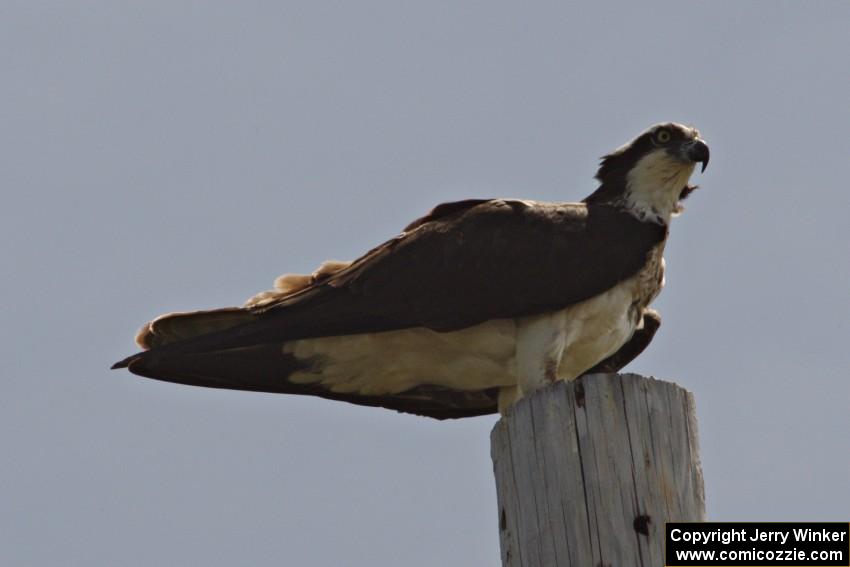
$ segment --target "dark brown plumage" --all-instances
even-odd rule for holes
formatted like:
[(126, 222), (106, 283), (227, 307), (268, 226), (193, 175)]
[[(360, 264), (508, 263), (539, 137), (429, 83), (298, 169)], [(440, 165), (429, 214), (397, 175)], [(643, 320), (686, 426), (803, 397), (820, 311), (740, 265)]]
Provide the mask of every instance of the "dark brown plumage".
[[(150, 378), (199, 386), (309, 395), (445, 419), (493, 413), (515, 376), (504, 357), (519, 356), (520, 327), (527, 330), (537, 321), (576, 306), (577, 337), (594, 347), (575, 359), (565, 378), (592, 372), (616, 372), (644, 350), (661, 324), (658, 314), (646, 307), (662, 287), (662, 255), (669, 219), (693, 187), (686, 184), (695, 162), (708, 163), (708, 147), (693, 128), (671, 123), (654, 126), (623, 147), (604, 157), (598, 171), (599, 188), (581, 203), (550, 203), (505, 199), (474, 199), (442, 204), (407, 226), (403, 232), (352, 262), (328, 262), (311, 275), (290, 275), (280, 278), (276, 291), (260, 294), (245, 307), (164, 316), (147, 325), (136, 340), (147, 349), (113, 365)], [(464, 380), (463, 362), (451, 371), (440, 370), (432, 350), (416, 350), (419, 338), (434, 341), (430, 348), (442, 349), (443, 333), (473, 329), (492, 321), (514, 321), (517, 335), (502, 354), (481, 354), (481, 342), (498, 341), (500, 331), (490, 328), (445, 350), (448, 356), (483, 356), (473, 380)], [(416, 364), (381, 381), (372, 376), (400, 352), (369, 347), (372, 338), (395, 336), (388, 332), (417, 329), (426, 334), (407, 335), (401, 349), (411, 349)], [(524, 347), (542, 348), (540, 357), (562, 327), (552, 327), (524, 339)], [(363, 337), (367, 344), (326, 342), (348, 336)], [(545, 360), (554, 377), (563, 358)], [(499, 381), (491, 377), (487, 360), (498, 365)]]

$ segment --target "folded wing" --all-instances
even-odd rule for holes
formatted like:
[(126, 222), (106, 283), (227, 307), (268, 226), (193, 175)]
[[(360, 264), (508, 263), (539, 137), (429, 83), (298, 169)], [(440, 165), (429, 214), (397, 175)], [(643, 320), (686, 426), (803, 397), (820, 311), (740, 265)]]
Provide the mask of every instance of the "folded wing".
[[(244, 309), (232, 308), (194, 314), (180, 314), (181, 322), (164, 317), (150, 325), (147, 343), (152, 348), (117, 363), (116, 367), (128, 366), (132, 372), (159, 379), (206, 386), (315, 395), (414, 412), (452, 417), (494, 412), (496, 392), (464, 393), (442, 392), (426, 384), (388, 399), (375, 400), (321, 391), (321, 385), (294, 385), (285, 379), (299, 364), (282, 353), (281, 343), (302, 338), (370, 333), (416, 327), (445, 331), (460, 329), (494, 319), (521, 317), (559, 309), (598, 295), (639, 271), (650, 251), (666, 237), (665, 227), (640, 221), (607, 205), (538, 203), (512, 200), (475, 200), (444, 204), (407, 227), (406, 231), (349, 264), (341, 264), (304, 286)], [(157, 338), (157, 325), (163, 330)]]

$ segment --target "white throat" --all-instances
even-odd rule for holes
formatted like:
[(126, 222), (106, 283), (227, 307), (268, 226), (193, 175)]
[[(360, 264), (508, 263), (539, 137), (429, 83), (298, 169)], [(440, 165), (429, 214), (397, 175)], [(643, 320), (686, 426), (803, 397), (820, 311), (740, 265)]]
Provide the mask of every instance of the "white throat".
[(627, 208), (633, 215), (642, 220), (649, 220), (662, 224), (668, 224), (671, 218), (678, 210), (679, 197), (695, 168), (695, 163), (687, 163), (670, 156), (666, 150), (658, 149), (641, 158), (626, 176), (626, 189), (624, 199)]

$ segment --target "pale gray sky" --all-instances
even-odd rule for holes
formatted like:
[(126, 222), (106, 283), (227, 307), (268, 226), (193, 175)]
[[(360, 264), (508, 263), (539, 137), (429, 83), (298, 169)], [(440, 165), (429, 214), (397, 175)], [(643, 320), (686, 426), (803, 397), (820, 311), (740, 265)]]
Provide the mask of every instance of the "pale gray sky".
[(5, 2), (0, 4), (0, 187), (0, 253), (3, 261), (0, 378), (0, 565), (143, 566), (155, 565), (458, 566), (498, 564), (498, 531), (488, 438), (495, 416), (445, 423), (321, 400), (183, 387), (108, 371), (110, 363), (134, 350), (133, 334), (143, 322), (165, 311), (237, 304), (285, 271), (309, 271), (325, 258), (351, 258), (389, 237), (437, 202), (479, 195), (577, 201), (591, 191), (597, 158), (659, 120), (694, 123), (712, 146), (712, 162), (682, 217), (675, 221), (667, 252), (668, 286), (656, 303), (665, 321), (653, 344), (628, 370), (676, 381), (696, 393), (710, 520), (847, 520), (850, 513), (850, 351), (850, 192), (846, 187), (850, 140), (850, 4), (842, 2), (587, 4), (447, 1), (275, 2)]

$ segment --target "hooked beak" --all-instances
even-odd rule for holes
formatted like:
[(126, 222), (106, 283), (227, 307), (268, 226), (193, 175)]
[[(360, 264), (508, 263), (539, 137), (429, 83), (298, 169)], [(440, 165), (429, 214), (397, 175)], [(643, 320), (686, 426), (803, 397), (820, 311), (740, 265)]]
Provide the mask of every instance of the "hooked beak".
[(709, 148), (703, 140), (698, 138), (688, 143), (683, 148), (683, 154), (690, 162), (698, 162), (702, 164), (701, 171), (703, 173), (708, 164), (710, 155)]

